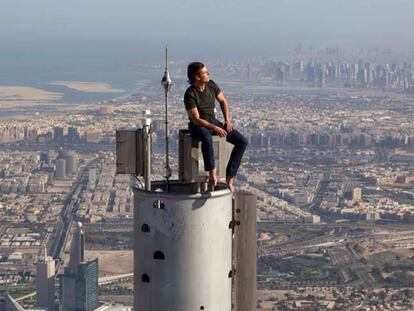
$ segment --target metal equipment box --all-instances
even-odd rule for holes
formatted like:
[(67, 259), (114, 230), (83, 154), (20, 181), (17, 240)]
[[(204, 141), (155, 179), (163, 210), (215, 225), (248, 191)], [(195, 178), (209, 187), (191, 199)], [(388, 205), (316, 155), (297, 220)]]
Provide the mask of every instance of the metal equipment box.
[(143, 175), (144, 148), (143, 147), (143, 129), (123, 129), (116, 131), (116, 174), (128, 174)]
[[(201, 147), (201, 142), (191, 136), (189, 130), (179, 130), (179, 180), (182, 182), (192, 182), (203, 183), (207, 181), (209, 173), (204, 170), (204, 162)], [(218, 136), (213, 136), (213, 147), (218, 179), (222, 181), (226, 179), (226, 167), (230, 156), (232, 145), (226, 142), (226, 139)]]

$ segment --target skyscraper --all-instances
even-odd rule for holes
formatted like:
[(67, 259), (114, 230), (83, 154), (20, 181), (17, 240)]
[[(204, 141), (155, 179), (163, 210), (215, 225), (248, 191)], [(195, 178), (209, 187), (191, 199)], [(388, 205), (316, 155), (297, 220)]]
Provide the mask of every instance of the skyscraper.
[(64, 179), (66, 176), (66, 161), (63, 159), (58, 159), (56, 167), (56, 178), (59, 179)]
[(99, 292), (98, 281), (98, 258), (85, 262), (84, 255), (84, 234), (82, 228), (82, 224), (78, 222), (73, 226), (72, 240), (69, 264), (65, 267), (62, 279), (62, 301), (63, 311), (92, 311), (99, 307), (98, 292)]
[(76, 154), (74, 151), (70, 150), (66, 150), (60, 149), (58, 155), (58, 159), (64, 159), (66, 163), (65, 170), (66, 175), (76, 174), (77, 168)]
[(46, 308), (50, 311), (55, 310), (55, 262), (53, 258), (47, 255), (47, 251), (45, 247), (43, 255), (37, 263), (36, 266), (36, 284), (37, 300), (36, 307)]
[(54, 140), (55, 144), (59, 145), (63, 144), (64, 133), (63, 128), (59, 127), (55, 127), (54, 130)]
[(80, 138), (80, 135), (77, 128), (73, 127), (69, 127), (68, 130), (67, 138), (69, 143), (75, 143), (79, 142)]
[(41, 152), (40, 155), (40, 163), (50, 164), (49, 163), (50, 157), (48, 152)]
[(65, 158), (66, 162), (66, 174), (68, 175), (75, 174), (77, 169), (76, 161), (76, 157), (74, 152), (72, 152)]

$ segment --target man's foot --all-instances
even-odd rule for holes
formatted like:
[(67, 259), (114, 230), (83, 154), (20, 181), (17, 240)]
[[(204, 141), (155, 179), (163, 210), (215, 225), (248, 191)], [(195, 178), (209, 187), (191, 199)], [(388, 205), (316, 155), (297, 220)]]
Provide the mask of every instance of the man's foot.
[(217, 179), (216, 169), (214, 169), (209, 172), (209, 182), (214, 188), (217, 184), (218, 178)]
[(236, 191), (235, 190), (233, 185), (234, 177), (234, 176), (232, 177), (226, 177), (226, 182), (228, 189), (232, 192)]

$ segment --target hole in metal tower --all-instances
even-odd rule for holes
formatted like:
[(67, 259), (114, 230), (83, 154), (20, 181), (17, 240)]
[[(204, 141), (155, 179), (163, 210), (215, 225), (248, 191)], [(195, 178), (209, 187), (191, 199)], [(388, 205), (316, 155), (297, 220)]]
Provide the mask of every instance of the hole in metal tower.
[(160, 251), (156, 251), (155, 253), (154, 251), (154, 255), (153, 258), (159, 260), (164, 260), (165, 258), (165, 257), (164, 253)]
[(141, 281), (145, 283), (150, 283), (150, 278), (147, 274), (143, 274), (141, 278)]

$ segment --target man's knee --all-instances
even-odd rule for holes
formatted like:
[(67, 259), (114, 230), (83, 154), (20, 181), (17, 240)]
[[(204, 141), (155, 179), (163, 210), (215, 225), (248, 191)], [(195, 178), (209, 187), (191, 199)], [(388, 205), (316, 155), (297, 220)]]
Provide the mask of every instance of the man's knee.
[(198, 131), (190, 131), (190, 133), (194, 140), (195, 139), (200, 141), (203, 143), (212, 144), (212, 135), (208, 129), (203, 127), (200, 127), (196, 130)]
[(244, 149), (246, 149), (249, 143), (247, 138), (243, 136), (241, 136), (239, 146)]

